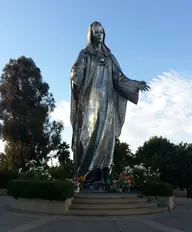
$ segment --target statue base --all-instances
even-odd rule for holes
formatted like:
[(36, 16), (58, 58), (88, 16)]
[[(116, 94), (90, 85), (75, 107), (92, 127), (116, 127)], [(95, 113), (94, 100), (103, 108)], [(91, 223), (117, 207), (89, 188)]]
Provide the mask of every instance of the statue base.
[(102, 170), (99, 168), (98, 168), (91, 170), (86, 176), (86, 180), (83, 184), (83, 187), (84, 191), (91, 192), (109, 192), (109, 186), (111, 185), (112, 179), (110, 175), (110, 169), (108, 168), (103, 168)]

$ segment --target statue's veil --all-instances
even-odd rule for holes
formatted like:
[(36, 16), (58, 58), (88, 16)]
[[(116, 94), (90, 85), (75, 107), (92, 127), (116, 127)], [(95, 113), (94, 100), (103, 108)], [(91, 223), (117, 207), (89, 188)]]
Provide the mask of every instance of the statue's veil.
[(109, 54), (110, 53), (110, 49), (106, 46), (105, 41), (106, 34), (104, 28), (103, 28), (101, 23), (96, 21), (94, 22), (89, 26), (87, 36), (87, 44), (86, 49), (91, 52), (93, 52), (93, 48), (92, 35), (92, 28), (96, 25), (98, 25), (102, 27), (103, 29), (104, 39), (103, 37), (102, 49), (105, 54)]

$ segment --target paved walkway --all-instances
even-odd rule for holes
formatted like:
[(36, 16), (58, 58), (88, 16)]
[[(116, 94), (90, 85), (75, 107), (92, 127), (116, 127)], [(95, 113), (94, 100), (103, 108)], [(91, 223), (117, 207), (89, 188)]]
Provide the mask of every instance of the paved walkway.
[(153, 215), (121, 217), (113, 217), (109, 218), (103, 217), (88, 217), (84, 218), (80, 217), (49, 216), (43, 215), (27, 214), (19, 213), (7, 210), (6, 207), (7, 197), (0, 196), (0, 232), (80, 232), (78, 231), (87, 232), (131, 232), (192, 232), (192, 199), (185, 199), (177, 198), (175, 199), (177, 207), (174, 211), (160, 214)]

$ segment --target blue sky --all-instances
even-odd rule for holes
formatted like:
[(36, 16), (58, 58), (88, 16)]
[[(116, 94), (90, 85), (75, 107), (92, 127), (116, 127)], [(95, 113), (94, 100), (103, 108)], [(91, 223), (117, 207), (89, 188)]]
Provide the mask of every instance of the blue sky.
[[(11, 1), (0, 0), (0, 68), (1, 70), (10, 58), (17, 58), (22, 55), (32, 58), (41, 69), (44, 80), (49, 83), (51, 92), (53, 93), (57, 102), (66, 101), (70, 101), (70, 94), (69, 73), (72, 65), (75, 60), (78, 53), (86, 45), (86, 35), (88, 27), (95, 20), (100, 21), (103, 25), (107, 33), (106, 42), (107, 44), (119, 62), (125, 74), (133, 79), (150, 81), (159, 75), (164, 75), (164, 83), (169, 77), (162, 73), (171, 71), (169, 70), (174, 70), (175, 76), (186, 81), (190, 81), (192, 70), (192, 32), (191, 28), (192, 20), (192, 1), (188, 0), (155, 0), (138, 0), (104, 1), (72, 0), (68, 1), (62, 0), (53, 0), (29, 1), (25, 0)], [(66, 129), (66, 133), (68, 133), (71, 129)]]

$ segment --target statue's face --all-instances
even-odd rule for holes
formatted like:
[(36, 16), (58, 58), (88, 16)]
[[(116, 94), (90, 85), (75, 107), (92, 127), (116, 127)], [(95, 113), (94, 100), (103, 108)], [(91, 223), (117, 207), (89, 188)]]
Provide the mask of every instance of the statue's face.
[(93, 25), (92, 32), (92, 38), (94, 43), (102, 43), (104, 38), (104, 34), (103, 29), (100, 25), (95, 25), (94, 27)]

